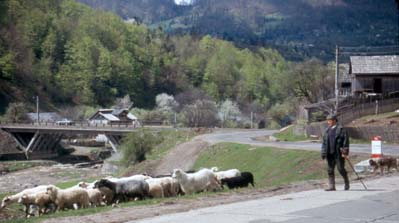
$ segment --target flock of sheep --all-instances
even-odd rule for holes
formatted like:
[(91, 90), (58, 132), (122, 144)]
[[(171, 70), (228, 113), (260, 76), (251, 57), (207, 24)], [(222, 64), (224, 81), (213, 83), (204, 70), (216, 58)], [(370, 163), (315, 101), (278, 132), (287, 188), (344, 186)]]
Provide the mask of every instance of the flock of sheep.
[(151, 177), (147, 175), (134, 175), (129, 177), (117, 178), (109, 177), (98, 180), (91, 183), (81, 182), (74, 186), (66, 189), (61, 189), (53, 185), (42, 185), (32, 188), (24, 190), (16, 194), (6, 197), (2, 200), (0, 210), (13, 203), (19, 203), (25, 206), (25, 213), (27, 218), (37, 212), (39, 216), (46, 213), (57, 210), (85, 208), (106, 205), (114, 205), (123, 202), (140, 199), (170, 197), (207, 191), (217, 191), (222, 190), (225, 184), (230, 189), (241, 187), (246, 187), (250, 184), (254, 186), (253, 174), (249, 172), (241, 172), (237, 169), (232, 169), (224, 171), (218, 171), (217, 166), (210, 169), (205, 168), (193, 173), (187, 173), (180, 169), (175, 169), (172, 174), (167, 176)]

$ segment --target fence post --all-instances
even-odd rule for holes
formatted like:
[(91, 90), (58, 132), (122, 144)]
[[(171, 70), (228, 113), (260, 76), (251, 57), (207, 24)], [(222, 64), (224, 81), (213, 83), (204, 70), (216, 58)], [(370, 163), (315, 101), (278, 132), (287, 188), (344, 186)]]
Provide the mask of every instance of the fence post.
[(377, 99), (375, 102), (375, 115), (378, 115), (379, 107), (379, 103)]

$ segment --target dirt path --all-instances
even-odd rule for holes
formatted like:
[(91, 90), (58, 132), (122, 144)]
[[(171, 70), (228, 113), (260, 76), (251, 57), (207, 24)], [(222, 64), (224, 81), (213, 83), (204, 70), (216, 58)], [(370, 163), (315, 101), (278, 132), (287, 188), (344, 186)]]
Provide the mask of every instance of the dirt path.
[(68, 181), (75, 180), (82, 180), (90, 178), (98, 178), (99, 176), (98, 171), (94, 169), (90, 168), (77, 168), (72, 165), (66, 165), (58, 164), (60, 165), (46, 166), (40, 166), (27, 169), (6, 174), (7, 175), (0, 175), (0, 193), (18, 192), (22, 190), (27, 188), (31, 188), (37, 185), (55, 184)]
[(167, 155), (163, 157), (159, 164), (151, 174), (154, 175), (160, 175), (169, 174), (173, 169), (178, 168), (185, 170), (190, 170), (195, 162), (201, 151), (207, 148), (210, 144), (198, 138), (194, 138), (192, 141), (186, 142), (179, 145), (173, 149), (169, 151)]

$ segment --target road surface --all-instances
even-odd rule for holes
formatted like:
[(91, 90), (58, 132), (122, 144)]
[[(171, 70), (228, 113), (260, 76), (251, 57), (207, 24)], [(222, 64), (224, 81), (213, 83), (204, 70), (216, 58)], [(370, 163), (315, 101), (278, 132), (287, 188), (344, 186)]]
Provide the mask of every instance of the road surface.
[[(265, 146), (286, 149), (298, 149), (305, 150), (320, 151), (321, 146), (321, 142), (285, 142), (281, 141), (277, 142), (269, 141), (271, 142), (259, 141), (255, 140), (254, 138), (262, 136), (267, 136), (272, 135), (278, 131), (274, 130), (232, 130), (227, 132), (223, 131), (216, 132), (199, 136), (199, 138), (212, 144), (223, 142), (230, 142), (260, 146)], [(363, 153), (371, 153), (371, 143), (369, 144), (350, 144), (350, 152)], [(399, 145), (395, 144), (383, 144), (383, 154), (388, 155), (399, 155)]]
[(269, 223), (273, 222), (292, 223), (327, 223), (331, 222), (338, 223), (366, 222), (383, 223), (399, 223), (399, 175), (395, 175), (387, 176), (365, 182), (369, 190), (366, 191), (360, 183), (353, 184), (348, 192), (342, 190), (343, 185), (338, 185), (338, 191), (332, 192), (326, 192), (320, 189), (288, 194), (283, 195), (212, 207), (199, 209), (181, 213), (166, 215), (135, 221), (131, 221), (128, 223), (200, 223), (204, 222), (211, 223)]

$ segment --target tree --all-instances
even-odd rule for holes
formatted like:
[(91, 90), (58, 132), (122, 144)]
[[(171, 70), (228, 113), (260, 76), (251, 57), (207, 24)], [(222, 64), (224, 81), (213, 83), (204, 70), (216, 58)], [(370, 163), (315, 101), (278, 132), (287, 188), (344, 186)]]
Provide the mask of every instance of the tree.
[(116, 104), (115, 102), (114, 108), (123, 109), (128, 109), (132, 108), (133, 104), (133, 102), (131, 100), (129, 95), (126, 95), (122, 98), (117, 98), (116, 100)]
[(130, 133), (123, 138), (123, 141), (120, 147), (123, 155), (122, 162), (125, 166), (129, 166), (131, 164), (138, 163), (146, 160), (146, 154), (151, 153), (154, 147), (162, 141), (162, 139), (145, 129), (141, 129), (137, 131)]
[(237, 103), (231, 101), (231, 100), (228, 99), (219, 105), (219, 115), (222, 125), (222, 127), (226, 127), (226, 121), (236, 121), (237, 117), (241, 115), (241, 113), (238, 107)]
[(10, 103), (3, 118), (5, 120), (3, 121), (14, 123), (26, 121), (28, 121), (28, 118), (26, 114), (28, 110), (25, 104), (21, 102), (16, 102), (18, 103)]
[(217, 116), (218, 113), (216, 104), (214, 101), (206, 100), (197, 100), (194, 104), (188, 105), (187, 105), (183, 108), (182, 113), (184, 117), (184, 122), (186, 126), (191, 127), (214, 127), (219, 125), (219, 120)]
[(323, 65), (321, 61), (316, 59), (312, 59), (298, 64), (293, 65), (293, 66), (289, 80), (292, 86), (293, 91), (296, 97), (302, 98), (306, 100), (310, 103), (314, 103), (322, 101), (332, 97), (334, 90), (334, 84), (333, 71), (330, 66)]
[(156, 95), (156, 99), (157, 109), (161, 111), (169, 113), (175, 111), (178, 106), (178, 103), (177, 103), (172, 95), (169, 95), (165, 93), (164, 93)]

